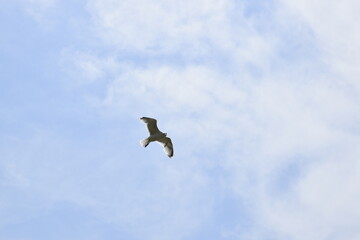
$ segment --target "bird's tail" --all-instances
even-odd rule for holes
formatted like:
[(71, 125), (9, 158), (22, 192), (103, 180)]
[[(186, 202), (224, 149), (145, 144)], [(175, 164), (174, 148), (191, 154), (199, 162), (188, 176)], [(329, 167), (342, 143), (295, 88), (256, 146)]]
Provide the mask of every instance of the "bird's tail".
[(148, 138), (145, 139), (140, 141), (141, 146), (143, 147), (147, 147), (147, 146), (149, 143), (150, 142)]

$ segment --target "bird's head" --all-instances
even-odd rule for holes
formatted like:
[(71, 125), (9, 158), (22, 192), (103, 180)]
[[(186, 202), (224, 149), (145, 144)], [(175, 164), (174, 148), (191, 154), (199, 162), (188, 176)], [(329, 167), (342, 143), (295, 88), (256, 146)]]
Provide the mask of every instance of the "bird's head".
[(165, 134), (166, 137), (167, 135), (167, 133), (163, 133)]

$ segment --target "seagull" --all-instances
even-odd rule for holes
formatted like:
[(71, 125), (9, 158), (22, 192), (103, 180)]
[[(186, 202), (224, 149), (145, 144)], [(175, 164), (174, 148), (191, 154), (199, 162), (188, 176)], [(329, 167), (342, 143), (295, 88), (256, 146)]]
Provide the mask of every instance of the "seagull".
[(140, 143), (143, 147), (147, 147), (148, 146), (150, 142), (156, 141), (163, 145), (165, 153), (166, 153), (169, 158), (173, 157), (173, 145), (171, 140), (168, 136), (167, 138), (167, 133), (164, 133), (159, 130), (157, 126), (157, 120), (152, 118), (146, 117), (141, 117), (140, 120), (144, 122), (147, 126), (147, 127), (149, 133), (149, 137), (145, 139), (140, 141)]

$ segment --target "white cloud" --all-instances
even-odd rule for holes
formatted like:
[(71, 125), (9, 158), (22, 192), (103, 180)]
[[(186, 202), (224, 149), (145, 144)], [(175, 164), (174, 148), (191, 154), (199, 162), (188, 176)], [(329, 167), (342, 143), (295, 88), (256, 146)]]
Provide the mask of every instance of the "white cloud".
[(359, 183), (359, 179), (356, 173), (360, 170), (357, 157), (360, 152), (352, 147), (358, 144), (359, 139), (356, 139), (349, 149), (337, 149), (334, 151), (329, 150), (329, 154), (319, 162), (311, 165), (305, 175), (297, 180), (297, 183), (287, 197), (270, 196), (265, 194), (261, 195), (260, 206), (259, 211), (261, 215), (265, 219), (263, 224), (276, 232), (285, 239), (339, 239), (343, 238), (350, 239), (355, 239), (359, 232), (360, 210), (358, 206), (357, 200), (360, 194), (356, 187)]
[(98, 27), (99, 33), (104, 37), (105, 41), (109, 42), (122, 49), (127, 49), (154, 52), (171, 52), (184, 50), (185, 46), (189, 54), (197, 54), (207, 48), (207, 45), (227, 37), (226, 26), (226, 10), (230, 2), (225, 0), (219, 1), (183, 1), (179, 4), (172, 1), (136, 1), (128, 2), (108, 0), (104, 1), (93, 0), (89, 2), (88, 6)]
[(121, 65), (117, 62), (113, 56), (111, 56), (104, 58), (100, 58), (89, 53), (81, 52), (75, 50), (71, 48), (64, 48), (61, 53), (61, 62), (63, 70), (72, 80), (66, 79), (68, 85), (75, 86), (85, 86), (99, 82), (100, 82), (109, 75), (113, 74), (118, 72)]
[(345, 80), (350, 84), (356, 87), (358, 92), (360, 87), (356, 77), (360, 75), (358, 67), (360, 63), (360, 34), (358, 30), (360, 21), (360, 17), (358, 13), (360, 9), (359, 1), (349, 0), (339, 2), (337, 1), (305, 1), (283, 1), (288, 10), (290, 10), (308, 24), (316, 36), (318, 42), (318, 46), (323, 50), (324, 56), (323, 61), (328, 63), (333, 71), (346, 79)]
[[(348, 1), (331, 6), (326, 2), (292, 1), (278, 7), (278, 11), (267, 19), (247, 17), (244, 12), (244, 4), (227, 1), (184, 1), (178, 4), (171, 1), (140, 1), (90, 0), (87, 6), (93, 18), (97, 35), (113, 53), (107, 55), (65, 49), (63, 53), (64, 65), (73, 64), (72, 75), (81, 76), (80, 85), (86, 86), (104, 79), (102, 86), (106, 96), (96, 96), (98, 109), (104, 114), (137, 118), (144, 115), (158, 118), (161, 128), (167, 131), (175, 141), (175, 162), (146, 161), (139, 157), (132, 157), (133, 145), (128, 145), (112, 155), (86, 149), (69, 151), (67, 156), (78, 156), (80, 162), (72, 161), (64, 165), (56, 153), (62, 152), (57, 143), (49, 143), (54, 153), (48, 153), (63, 169), (47, 164), (47, 159), (42, 159), (39, 153), (49, 139), (42, 140), (39, 145), (30, 147), (29, 156), (20, 156), (22, 163), (8, 165), (9, 181), (29, 186), (50, 201), (68, 201), (87, 208), (106, 222), (119, 226), (129, 226), (136, 237), (151, 239), (182, 239), (189, 236), (213, 214), (213, 201), (217, 193), (212, 192), (213, 183), (219, 180), (240, 199), (250, 205), (248, 211), (252, 219), (249, 229), (238, 226), (228, 232), (232, 236), (246, 236), (250, 239), (263, 239), (271, 235), (276, 239), (355, 239), (359, 235), (360, 209), (356, 201), (359, 197), (359, 150), (359, 109), (358, 85), (359, 45), (355, 11), (358, 7), (357, 3)], [(35, 155), (41, 170), (32, 172), (28, 160)], [(225, 177), (213, 176), (209, 168), (227, 172)], [(125, 129), (125, 135), (133, 137), (135, 131)], [(82, 174), (77, 171), (83, 166), (89, 167)], [(266, 31), (256, 26), (269, 26)], [(287, 39), (288, 34), (299, 39)], [(338, 14), (338, 9), (349, 14)], [(294, 54), (291, 47), (301, 53)], [(93, 159), (91, 168), (87, 163)]]
[[(357, 123), (360, 119), (358, 90), (358, 81), (359, 73), (355, 70), (358, 63), (359, 48), (358, 33), (358, 15), (353, 14), (359, 5), (353, 1), (341, 2), (333, 5), (326, 2), (293, 1), (287, 3), (313, 31), (320, 49), (323, 63), (326, 63), (326, 68), (320, 68), (316, 74), (293, 75), (285, 69), (283, 71), (291, 81), (277, 78), (276, 82), (268, 80), (256, 88), (253, 108), (263, 127), (256, 153), (252, 153), (247, 160), (251, 163), (237, 163), (230, 161), (230, 168), (237, 169), (234, 174), (237, 180), (236, 188), (242, 196), (249, 198), (257, 207), (256, 214), (259, 225), (250, 236), (256, 237), (268, 234), (269, 229), (279, 239), (356, 239), (359, 233), (360, 208), (356, 201), (360, 194), (357, 186), (360, 182), (357, 172), (359, 171), (358, 146), (360, 141)], [(280, 166), (299, 163), (300, 175), (296, 175), (283, 194), (272, 194), (275, 175)], [(240, 175), (250, 171), (255, 175), (255, 185)], [(245, 187), (254, 188), (250, 193)], [(286, 177), (283, 181), (290, 181)]]
[[(355, 189), (358, 183), (356, 163), (358, 154), (354, 149), (359, 140), (352, 131), (355, 127), (360, 114), (352, 96), (347, 95), (347, 88), (334, 88), (331, 83), (337, 79), (327, 78), (328, 81), (314, 80), (305, 83), (301, 82), (301, 77), (288, 73), (289, 78), (298, 78), (293, 81), (269, 76), (267, 80), (255, 84), (249, 80), (243, 81), (242, 85), (234, 84), (235, 79), (223, 77), (216, 71), (203, 66), (182, 68), (158, 67), (146, 69), (129, 69), (124, 76), (120, 75), (110, 86), (104, 104), (131, 114), (135, 111), (139, 115), (143, 112), (150, 115), (155, 113), (163, 119), (172, 119), (166, 128), (181, 141), (187, 141), (188, 135), (192, 135), (191, 144), (184, 149), (193, 153), (224, 151), (225, 158), (217, 162), (233, 176), (234, 182), (227, 182), (247, 201), (251, 201), (256, 207), (255, 213), (260, 229), (264, 229), (265, 236), (269, 230), (280, 237), (295, 239), (311, 239), (331, 237), (346, 230), (349, 237), (356, 236), (358, 227), (349, 223), (358, 221), (358, 208), (355, 200), (360, 192)], [(280, 178), (279, 181), (292, 181), (287, 188), (280, 190), (279, 195), (274, 195), (273, 190), (278, 187), (278, 175), (283, 168), (295, 163), (301, 174), (297, 176)], [(337, 169), (350, 167), (356, 171), (336, 173)], [(348, 181), (341, 181), (342, 174), (348, 174)], [(329, 161), (337, 167), (328, 168)], [(325, 214), (332, 207), (337, 210)], [(351, 213), (344, 205), (351, 206)], [(335, 194), (333, 202), (328, 200)], [(203, 165), (208, 161), (203, 158)]]

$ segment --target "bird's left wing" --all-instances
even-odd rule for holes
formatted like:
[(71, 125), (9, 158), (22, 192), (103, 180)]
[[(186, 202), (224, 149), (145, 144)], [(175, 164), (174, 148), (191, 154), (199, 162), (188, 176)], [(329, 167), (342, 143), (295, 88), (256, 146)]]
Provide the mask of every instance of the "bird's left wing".
[(167, 154), (167, 156), (171, 158), (172, 157), (174, 152), (173, 149), (173, 145), (171, 139), (167, 137), (163, 138), (159, 140), (156, 140), (162, 145), (163, 145), (165, 153)]

